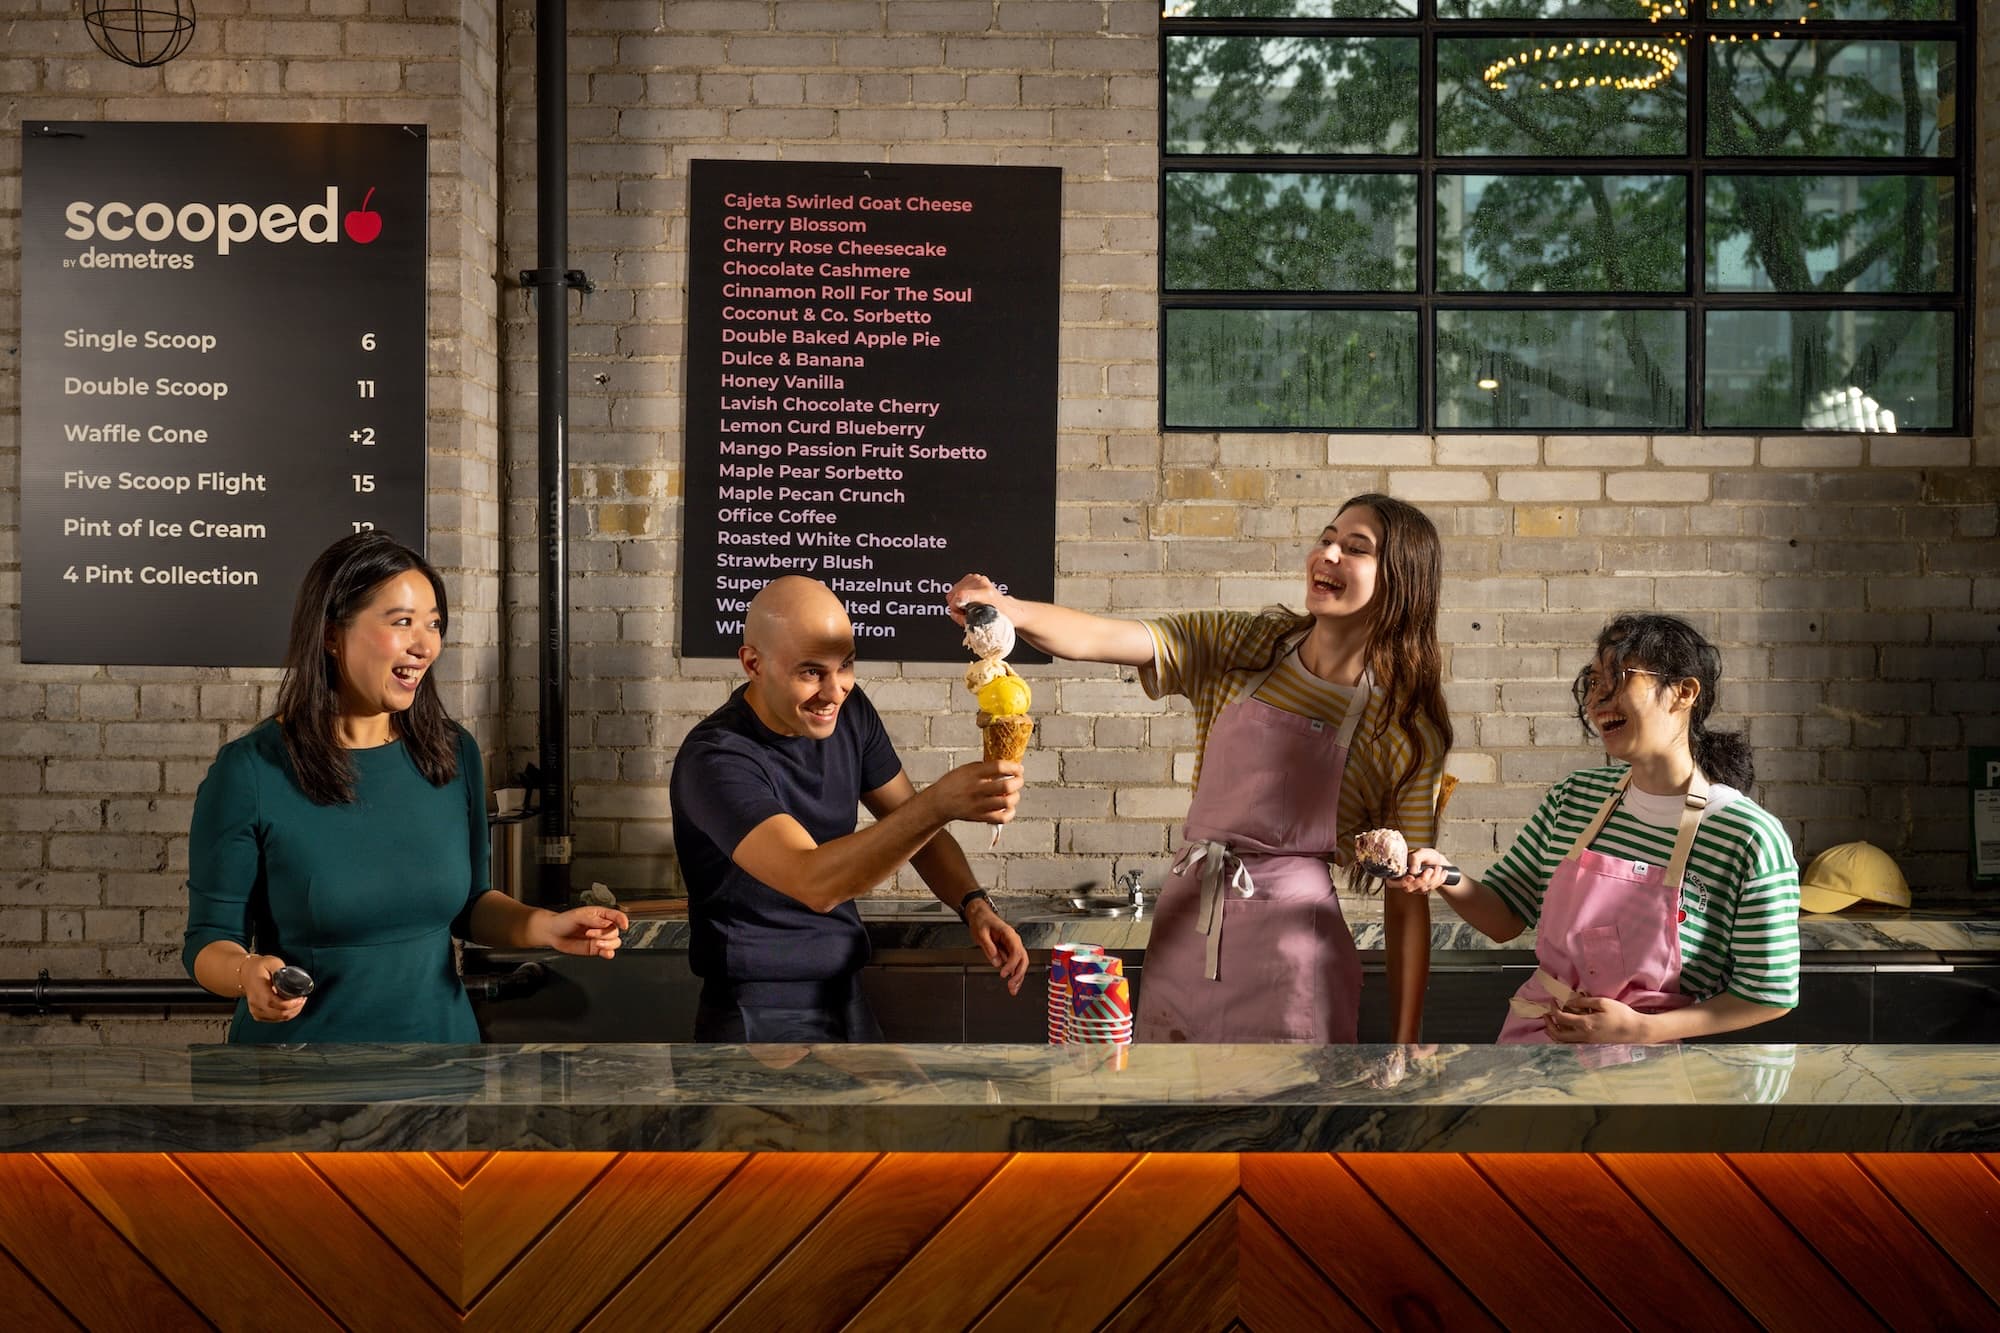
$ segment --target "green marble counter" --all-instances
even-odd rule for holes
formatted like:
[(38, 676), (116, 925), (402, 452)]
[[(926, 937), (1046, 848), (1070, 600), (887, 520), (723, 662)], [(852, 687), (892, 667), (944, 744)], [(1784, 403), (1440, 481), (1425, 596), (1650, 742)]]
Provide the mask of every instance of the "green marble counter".
[(1709, 1045), (1664, 1048), (1454, 1046), (1445, 1048), (1138, 1046), (1124, 1055), (1086, 1047), (379, 1046), (12, 1049), (0, 1052), (0, 1152), (585, 1150), (1080, 1151), (2000, 1151), (2000, 1047)]

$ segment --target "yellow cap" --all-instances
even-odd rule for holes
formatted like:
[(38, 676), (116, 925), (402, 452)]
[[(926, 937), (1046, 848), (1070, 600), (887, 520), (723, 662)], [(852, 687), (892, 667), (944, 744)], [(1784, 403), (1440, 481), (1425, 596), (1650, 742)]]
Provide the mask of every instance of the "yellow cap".
[(1909, 886), (1897, 863), (1884, 851), (1867, 842), (1850, 842), (1826, 849), (1813, 859), (1801, 878), (1801, 911), (1816, 913), (1837, 912), (1862, 899), (1906, 907), (1912, 902)]

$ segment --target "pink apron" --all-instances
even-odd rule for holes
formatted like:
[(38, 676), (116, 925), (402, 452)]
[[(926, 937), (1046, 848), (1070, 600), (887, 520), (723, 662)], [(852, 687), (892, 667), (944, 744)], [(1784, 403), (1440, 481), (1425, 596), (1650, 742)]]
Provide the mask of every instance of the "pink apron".
[(1537, 970), (1510, 1001), (1510, 1012), (1496, 1041), (1503, 1043), (1549, 1042), (1543, 1016), (1575, 991), (1617, 1000), (1645, 1013), (1665, 1012), (1693, 1002), (1679, 988), (1682, 965), (1679, 927), (1686, 862), (1708, 797), (1709, 784), (1697, 768), (1687, 791), (1672, 855), (1665, 869), (1592, 851), (1588, 848), (1617, 806), (1631, 778), (1629, 769), (1559, 863), (1546, 891), (1536, 935)]
[(1334, 892), (1328, 860), (1338, 850), (1337, 806), (1349, 746), (1369, 699), (1370, 683), (1364, 674), (1338, 731), (1322, 721), (1292, 714), (1251, 697), (1277, 667), (1275, 663), (1219, 714), (1209, 729), (1199, 783), (1182, 833), (1185, 843), (1158, 897), (1144, 966), (1135, 1034), (1139, 1041), (1227, 1043), (1354, 1042), (1362, 977), (1358, 952)]

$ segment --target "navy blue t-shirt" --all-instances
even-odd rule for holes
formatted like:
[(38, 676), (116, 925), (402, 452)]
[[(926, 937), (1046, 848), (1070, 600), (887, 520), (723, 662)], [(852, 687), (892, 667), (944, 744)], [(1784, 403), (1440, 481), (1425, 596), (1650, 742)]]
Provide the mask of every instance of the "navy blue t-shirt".
[(757, 718), (740, 685), (727, 702), (693, 729), (675, 758), (669, 790), (676, 850), (690, 897), (690, 966), (698, 976), (736, 981), (827, 981), (851, 976), (867, 962), (870, 946), (852, 900), (823, 915), (756, 879), (729, 858), (745, 836), (775, 814), (790, 814), (820, 845), (856, 831), (860, 796), (893, 780), (903, 769), (876, 711), (858, 686), (844, 700), (830, 739), (780, 736)]

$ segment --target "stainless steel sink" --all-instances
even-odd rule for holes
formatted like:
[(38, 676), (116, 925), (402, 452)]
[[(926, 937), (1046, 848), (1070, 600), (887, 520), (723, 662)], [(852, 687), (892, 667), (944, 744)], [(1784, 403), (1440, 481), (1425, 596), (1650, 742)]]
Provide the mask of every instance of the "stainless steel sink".
[(1058, 914), (1083, 917), (1099, 917), (1110, 918), (1143, 915), (1143, 906), (1126, 901), (1111, 900), (1102, 902), (1086, 899), (1073, 899), (1058, 905)]
[(878, 899), (865, 897), (855, 900), (857, 909), (864, 919), (913, 920), (957, 920), (957, 914), (937, 899)]

